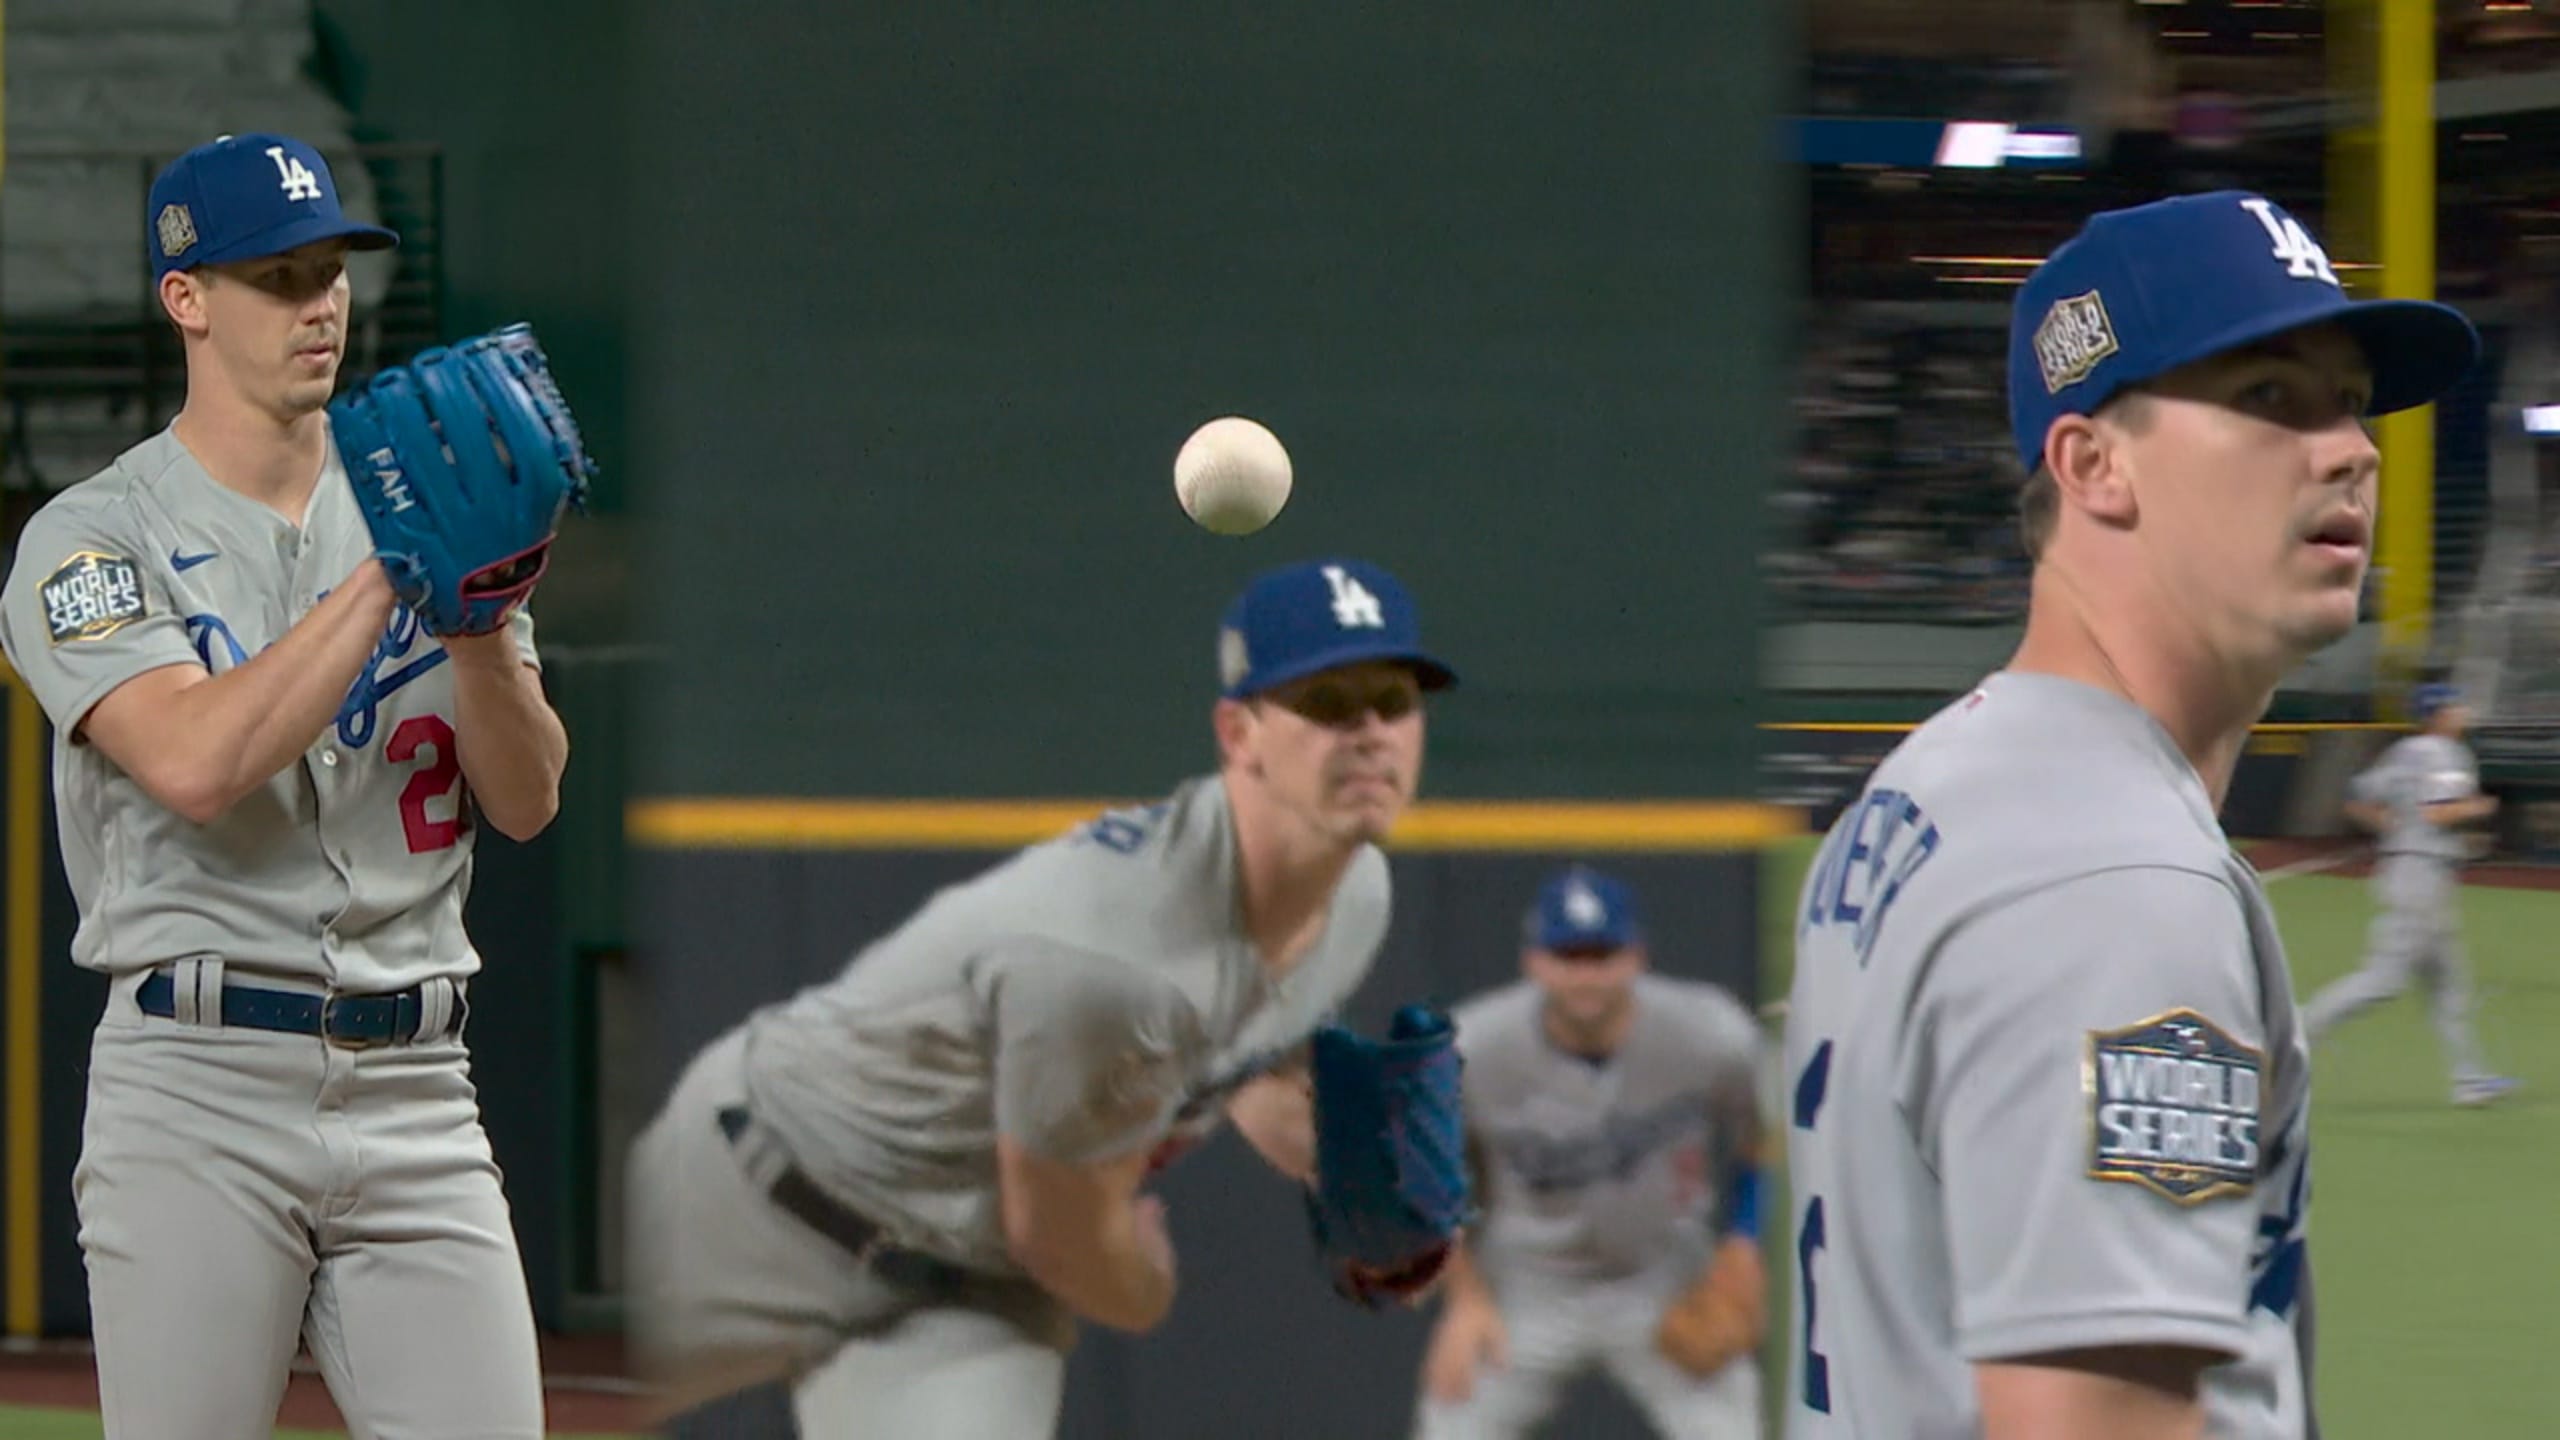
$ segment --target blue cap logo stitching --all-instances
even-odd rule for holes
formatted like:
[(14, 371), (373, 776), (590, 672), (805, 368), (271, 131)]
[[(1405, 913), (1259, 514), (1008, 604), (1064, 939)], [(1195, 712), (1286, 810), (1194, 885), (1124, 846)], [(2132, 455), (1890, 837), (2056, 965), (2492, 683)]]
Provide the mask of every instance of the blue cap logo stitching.
[(1383, 606), (1377, 596), (1352, 577), (1340, 565), (1325, 565), (1322, 572), (1330, 587), (1332, 611), (1338, 625), (1346, 629), (1358, 627), (1384, 628)]
[(2274, 243), (2273, 257), (2286, 264), (2288, 274), (2296, 278), (2317, 279), (2335, 288), (2343, 288), (2337, 280), (2326, 252), (2294, 217), (2286, 215), (2279, 219), (2271, 202), (2261, 197), (2242, 200), (2242, 207), (2250, 212), (2267, 232)]
[(282, 146), (270, 146), (262, 152), (275, 162), (279, 171), (281, 187), (286, 199), (298, 201), (316, 201), (322, 198), (323, 192), (315, 175), (296, 157), (290, 156)]
[(2046, 390), (2051, 394), (2087, 378), (2101, 361), (2118, 352), (2119, 344), (2100, 293), (2092, 291), (2054, 301), (2033, 339)]
[(1562, 901), (1566, 917), (1573, 925), (1587, 930), (1599, 928), (1609, 918), (1605, 904), (1582, 879), (1576, 877), (1571, 883)]

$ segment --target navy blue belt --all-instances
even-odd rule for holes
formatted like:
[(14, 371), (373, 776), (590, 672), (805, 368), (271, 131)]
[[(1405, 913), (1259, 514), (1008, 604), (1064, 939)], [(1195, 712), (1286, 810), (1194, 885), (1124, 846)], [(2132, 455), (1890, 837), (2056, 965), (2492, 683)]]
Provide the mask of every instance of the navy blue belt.
[[(830, 1197), (797, 1164), (786, 1164), (766, 1192), (777, 1207), (797, 1218), (894, 1283), (921, 1290), (952, 1290), (970, 1283), (970, 1272), (939, 1258), (885, 1243), (883, 1226)], [(734, 1147), (754, 1122), (745, 1107), (731, 1106), (718, 1111), (718, 1125), (726, 1138)]]
[[(323, 995), (248, 986), (225, 981), (221, 996), (222, 1025), (315, 1036), (338, 1048), (367, 1049), (416, 1040), (425, 1002), (418, 987), (395, 993), (360, 995)], [(165, 969), (147, 977), (137, 991), (137, 1002), (144, 1014), (175, 1018), (175, 983)], [(468, 1002), (456, 987), (452, 1018), (443, 1033), (460, 1034), (468, 1015)]]

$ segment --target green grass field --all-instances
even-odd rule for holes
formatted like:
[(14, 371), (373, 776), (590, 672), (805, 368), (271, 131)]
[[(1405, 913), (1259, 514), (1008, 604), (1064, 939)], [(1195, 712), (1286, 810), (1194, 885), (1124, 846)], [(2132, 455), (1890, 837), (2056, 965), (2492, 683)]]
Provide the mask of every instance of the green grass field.
[[(2477, 1111), (2451, 1108), (2440, 1050), (2422, 998), (2414, 994), (2355, 1018), (2315, 1054), (2311, 1248), (2316, 1300), (2315, 1386), (2326, 1440), (2441, 1436), (2496, 1440), (2549, 1436), (2560, 1413), (2560, 1368), (2543, 1355), (2560, 1286), (2560, 1252), (2541, 1227), (2560, 1188), (2560, 1059), (2560, 892), (2466, 888), (2465, 919), (2482, 1040), (2494, 1067), (2523, 1079), (2527, 1088), (2497, 1107)], [(2371, 907), (2363, 880), (2307, 875), (2270, 883), (2299, 994), (2305, 995), (2357, 964)], [(1811, 845), (1796, 843), (1773, 868), (1764, 915), (1769, 999), (1785, 994), (1788, 914)], [(1793, 1237), (1780, 1226), (1770, 1253), (1791, 1255)], [(1773, 1398), (1793, 1374), (1772, 1366)], [(1782, 1317), (1773, 1327), (1779, 1340), (1793, 1333)]]

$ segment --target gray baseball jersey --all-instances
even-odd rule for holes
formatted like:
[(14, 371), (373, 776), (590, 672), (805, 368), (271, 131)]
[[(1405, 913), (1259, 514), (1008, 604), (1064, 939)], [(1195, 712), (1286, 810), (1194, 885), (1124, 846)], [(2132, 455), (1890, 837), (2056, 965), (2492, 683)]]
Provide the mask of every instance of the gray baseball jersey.
[[(100, 699), (129, 679), (162, 666), (199, 663), (218, 676), (258, 653), (307, 613), (375, 549), (333, 447), (301, 525), (214, 481), (166, 429), (48, 502), (23, 529), (0, 605), (0, 643), (55, 725), (53, 764), (64, 866), (81, 915), (72, 956), (82, 966), (117, 974), (199, 955), (353, 991), (391, 990), (476, 972), (480, 961), (462, 926), (475, 838), (454, 741), (454, 696), (444, 648), (401, 606), (335, 719), (301, 758), (203, 826), (170, 811), (74, 731)], [(528, 664), (537, 660), (530, 614), (519, 610), (513, 633)]]
[(1345, 876), (1317, 945), (1275, 978), (1240, 927), (1236, 851), (1223, 781), (1203, 776), (1149, 808), (1115, 812), (937, 894), (903, 925), (859, 951), (839, 976), (758, 1013), (746, 1023), (745, 1086), (753, 1109), (825, 1190), (883, 1225), (902, 1243), (993, 1274), (1020, 1274), (1006, 1250), (996, 1189), (994, 1142), (999, 1132), (1058, 1160), (1083, 1163), (1157, 1146), (1159, 1165), (1218, 1126), (1224, 1099), (1251, 1077), (1291, 1057), (1364, 980), (1387, 928), (1390, 888), (1384, 855), (1365, 848)]
[(2479, 792), (2477, 766), (2471, 750), (2457, 739), (2433, 734), (2417, 734), (2397, 741), (2352, 782), (2353, 798), (2383, 808), (2389, 820), (2378, 845), (2384, 854), (2416, 854), (2457, 862), (2469, 857), (2467, 839), (2459, 828), (2441, 826), (2426, 819), (2425, 806), (2470, 798)]
[(1486, 1162), (1486, 1212), (1477, 1257), (1492, 1270), (1520, 1267), (1582, 1278), (1621, 1276), (1658, 1264), (1694, 1269), (1710, 1248), (1709, 1220), (1717, 1197), (1717, 1161), (1736, 1146), (1756, 1143), (1753, 1127), (1758, 1028), (1750, 1014), (1719, 986), (1654, 974), (1638, 976), (1631, 1027), (1615, 1054), (1598, 1062), (1566, 1052), (1549, 1039), (1541, 1020), (1543, 994), (1525, 980), (1473, 999), (1454, 1012), (1465, 1063), (1467, 1121)]
[(1784, 1062), (1795, 1247), (1790, 1437), (1978, 1435), (1974, 1362), (2080, 1347), (2180, 1343), (2226, 1354), (2205, 1378), (2210, 1434), (2239, 1440), (2309, 1434), (2308, 1061), (2277, 930), (2254, 873), (2231, 852), (2203, 783), (2157, 723), (2123, 699), (2058, 677), (2002, 672), (1924, 724), (1884, 761), (1829, 833), (1800, 893)]

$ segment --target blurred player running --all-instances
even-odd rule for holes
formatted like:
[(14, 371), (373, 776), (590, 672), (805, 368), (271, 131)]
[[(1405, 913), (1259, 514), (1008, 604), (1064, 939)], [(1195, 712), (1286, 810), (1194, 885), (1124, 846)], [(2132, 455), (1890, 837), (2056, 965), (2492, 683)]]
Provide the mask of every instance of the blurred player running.
[(2518, 1081), (2489, 1072), (2474, 1028), (2468, 965), (2460, 934), (2460, 871), (2472, 851), (2465, 828), (2496, 814), (2497, 799), (2480, 791), (2476, 759), (2463, 740), (2472, 716), (2458, 692), (2446, 684), (2421, 686), (2413, 698), (2421, 732), (2394, 743), (2352, 783), (2346, 814), (2381, 836), (2371, 887), (2377, 904), (2361, 968), (2334, 981), (2304, 1004), (2305, 1022), (2315, 1044), (2353, 1014), (2398, 996), (2416, 979), (2426, 985), (2448, 1069), (2453, 1103), (2470, 1106), (2487, 1104), (2514, 1090)]

